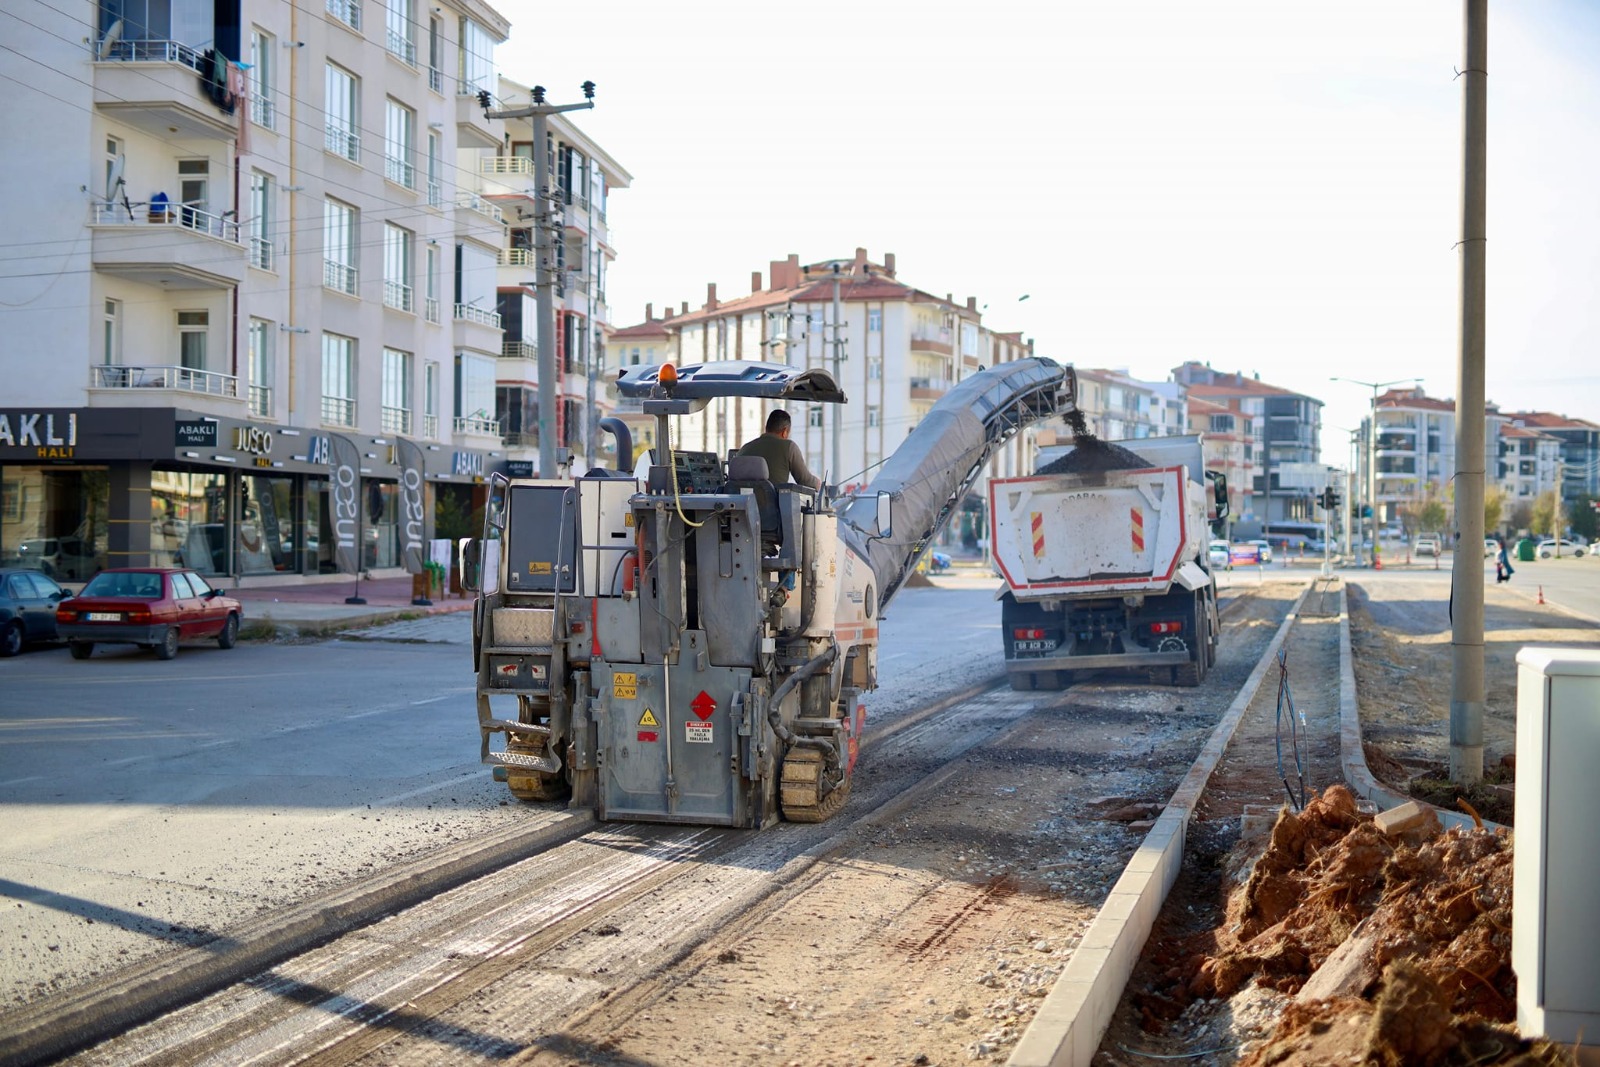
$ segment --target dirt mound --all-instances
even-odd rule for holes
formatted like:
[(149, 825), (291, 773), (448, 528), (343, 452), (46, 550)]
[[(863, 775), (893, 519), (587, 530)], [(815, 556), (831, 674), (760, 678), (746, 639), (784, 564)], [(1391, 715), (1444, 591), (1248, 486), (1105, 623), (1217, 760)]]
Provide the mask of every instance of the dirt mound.
[(1152, 465), (1141, 456), (1121, 446), (1102, 441), (1088, 432), (1082, 412), (1073, 412), (1068, 421), (1074, 431), (1074, 450), (1037, 470), (1038, 475), (1101, 473), (1114, 470), (1147, 468)]
[(1252, 979), (1285, 993), (1295, 993), (1338, 949), (1337, 974), (1322, 976), (1318, 988), (1365, 997), (1390, 962), (1410, 960), (1446, 993), (1449, 1010), (1506, 1022), (1514, 1018), (1515, 978), (1510, 967), (1512, 850), (1509, 833), (1438, 831), (1436, 822), (1394, 838), (1381, 833), (1370, 816), (1361, 815), (1348, 788), (1334, 785), (1297, 813), (1281, 812), (1266, 849), (1243, 888), (1232, 895), (1212, 952), (1191, 959), (1185, 992), (1192, 997), (1231, 996)]

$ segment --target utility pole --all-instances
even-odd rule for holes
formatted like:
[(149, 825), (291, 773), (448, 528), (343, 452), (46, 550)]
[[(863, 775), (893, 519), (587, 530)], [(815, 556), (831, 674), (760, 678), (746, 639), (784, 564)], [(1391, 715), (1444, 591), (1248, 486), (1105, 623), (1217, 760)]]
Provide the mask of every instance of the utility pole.
[[(842, 364), (846, 340), (843, 331), (841, 294), (842, 268), (838, 261), (831, 264), (832, 286), (832, 338), (824, 338), (824, 344), (832, 346), (832, 373), (835, 383), (841, 383)], [(841, 433), (844, 405), (836, 405), (831, 417), (831, 472), (832, 484), (839, 485), (841, 478)], [(809, 278), (809, 268), (804, 271)]]
[(1453, 561), (1452, 676), (1449, 771), (1451, 782), (1469, 787), (1480, 782), (1483, 775), (1483, 719), (1485, 692), (1483, 609), (1484, 572), (1479, 547), (1483, 543), (1486, 416), (1485, 398), (1487, 14), (1487, 0), (1464, 0), (1463, 122), (1463, 151), (1460, 237), (1459, 342), (1455, 491), (1457, 546)]
[(479, 90), (478, 99), (487, 119), (531, 119), (533, 130), (536, 196), (538, 201), (534, 224), (538, 374), (539, 477), (554, 478), (556, 469), (556, 379), (553, 297), (555, 280), (551, 236), (564, 219), (565, 201), (556, 196), (551, 180), (548, 152), (548, 117), (553, 114), (594, 108), (595, 83), (586, 80), (581, 87), (586, 99), (584, 103), (560, 105), (546, 103), (544, 86), (535, 86), (531, 88), (532, 103), (527, 107), (491, 110), (488, 90)]
[[(1408, 383), (1413, 385), (1420, 384), (1421, 378), (1400, 379), (1381, 382), (1370, 382), (1332, 375), (1329, 381), (1341, 381), (1371, 388), (1373, 392), (1368, 424), (1366, 463), (1366, 489), (1372, 539), (1370, 553), (1372, 562), (1376, 562), (1379, 550), (1379, 516), (1378, 512), (1376, 459), (1378, 434), (1376, 421), (1379, 390), (1389, 386)], [(1480, 442), (1479, 453), (1483, 449)]]

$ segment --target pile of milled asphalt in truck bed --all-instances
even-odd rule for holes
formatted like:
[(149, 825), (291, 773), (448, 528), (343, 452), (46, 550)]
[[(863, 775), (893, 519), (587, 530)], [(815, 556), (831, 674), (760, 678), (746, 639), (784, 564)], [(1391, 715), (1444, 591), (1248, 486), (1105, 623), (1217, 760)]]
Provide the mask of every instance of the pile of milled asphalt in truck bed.
[(1075, 474), (1092, 474), (1116, 470), (1149, 468), (1151, 464), (1139, 455), (1118, 445), (1102, 441), (1087, 431), (1086, 424), (1080, 412), (1074, 412), (1068, 420), (1074, 432), (1074, 450), (1037, 470), (1036, 475)]

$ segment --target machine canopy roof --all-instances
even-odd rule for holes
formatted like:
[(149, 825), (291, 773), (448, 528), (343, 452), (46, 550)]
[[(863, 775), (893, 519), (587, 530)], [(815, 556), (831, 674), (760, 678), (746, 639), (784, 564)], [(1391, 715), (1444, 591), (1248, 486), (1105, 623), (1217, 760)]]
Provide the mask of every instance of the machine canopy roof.
[(659, 386), (660, 365), (626, 367), (619, 373), (617, 384), (621, 396), (632, 398), (670, 397), (685, 400), (727, 397), (744, 397), (824, 403), (845, 403), (846, 397), (829, 373), (820, 369), (807, 369), (788, 365), (750, 361), (724, 361), (677, 367), (677, 385), (669, 393)]

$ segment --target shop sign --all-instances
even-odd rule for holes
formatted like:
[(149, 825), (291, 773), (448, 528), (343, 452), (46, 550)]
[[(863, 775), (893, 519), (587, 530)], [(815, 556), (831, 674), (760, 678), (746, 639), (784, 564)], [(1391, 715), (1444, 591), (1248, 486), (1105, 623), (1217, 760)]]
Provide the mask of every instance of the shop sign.
[(339, 573), (359, 573), (359, 562), (357, 547), (360, 532), (360, 494), (359, 453), (353, 441), (342, 435), (331, 435), (333, 459), (331, 474), (332, 515), (336, 546), (336, 565)]
[(65, 413), (59, 422), (56, 413), (35, 413), (19, 412), (12, 414), (0, 412), (0, 446), (34, 449), (29, 458), (42, 459), (69, 459), (74, 457), (77, 440), (77, 413)]
[(181, 447), (216, 447), (218, 440), (218, 425), (215, 421), (195, 420), (193, 421), (179, 421), (175, 423), (175, 445)]
[(397, 442), (395, 449), (400, 468), (400, 508), (402, 520), (402, 563), (408, 572), (414, 574), (421, 573), (423, 561), (424, 508), (424, 458), (420, 448), (412, 441), (402, 439)]
[(517, 479), (530, 479), (534, 477), (534, 463), (530, 460), (507, 460), (505, 464), (505, 473), (508, 478)]
[(457, 476), (467, 476), (482, 478), (484, 470), (484, 456), (480, 453), (458, 451), (453, 453), (451, 473)]
[(272, 431), (252, 426), (239, 426), (235, 428), (233, 446), (235, 450), (253, 456), (255, 467), (269, 467), (273, 464), (270, 458), (274, 441)]

